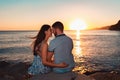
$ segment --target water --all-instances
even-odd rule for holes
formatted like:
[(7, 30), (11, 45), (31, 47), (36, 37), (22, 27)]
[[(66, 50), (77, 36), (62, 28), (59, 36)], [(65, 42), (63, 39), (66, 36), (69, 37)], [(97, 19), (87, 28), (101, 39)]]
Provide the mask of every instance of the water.
[[(65, 33), (73, 39), (74, 45), (73, 53), (76, 64), (76, 68), (73, 70), (78, 70), (82, 73), (84, 73), (86, 71), (103, 71), (101, 70), (108, 71), (115, 70), (120, 71), (120, 32), (116, 31), (102, 30), (91, 30), (89, 31), (65, 31)], [(35, 36), (37, 33), (37, 31), (1, 31), (0, 34), (0, 60), (8, 60), (18, 62), (22, 61), (27, 62), (29, 61), (30, 63), (33, 59), (32, 51), (31, 47), (31, 44), (33, 40), (28, 37)], [(51, 37), (49, 41), (52, 39)]]

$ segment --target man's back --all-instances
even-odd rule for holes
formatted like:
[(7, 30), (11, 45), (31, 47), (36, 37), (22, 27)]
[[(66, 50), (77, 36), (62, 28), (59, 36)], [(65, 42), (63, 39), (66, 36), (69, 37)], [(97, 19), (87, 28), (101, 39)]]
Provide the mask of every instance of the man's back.
[(67, 69), (67, 71), (71, 71), (74, 67), (75, 65), (73, 55), (72, 53), (73, 45), (72, 39), (65, 35), (66, 34), (60, 34), (62, 35), (58, 35), (54, 40), (52, 40), (49, 46), (49, 51), (53, 51), (54, 53), (54, 61), (56, 64), (59, 63), (64, 62), (68, 64), (69, 66), (65, 68), (53, 68), (53, 69), (56, 73), (58, 70), (58, 72), (63, 70), (63, 73), (65, 70), (65, 73)]

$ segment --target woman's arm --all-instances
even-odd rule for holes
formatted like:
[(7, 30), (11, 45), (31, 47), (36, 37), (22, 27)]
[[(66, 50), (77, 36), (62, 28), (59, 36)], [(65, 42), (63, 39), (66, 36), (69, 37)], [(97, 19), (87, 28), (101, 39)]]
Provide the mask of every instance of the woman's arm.
[(54, 53), (52, 52), (48, 52), (47, 55), (47, 61), (49, 62), (53, 62), (53, 55)]
[[(47, 50), (48, 46), (47, 43), (43, 43), (41, 47), (42, 47), (41, 50), (41, 55), (42, 63), (47, 66), (53, 67), (57, 67), (62, 68), (69, 66), (65, 63), (64, 62), (59, 64), (55, 64), (51, 62), (47, 61)], [(39, 53), (39, 55), (40, 55), (40, 54)]]

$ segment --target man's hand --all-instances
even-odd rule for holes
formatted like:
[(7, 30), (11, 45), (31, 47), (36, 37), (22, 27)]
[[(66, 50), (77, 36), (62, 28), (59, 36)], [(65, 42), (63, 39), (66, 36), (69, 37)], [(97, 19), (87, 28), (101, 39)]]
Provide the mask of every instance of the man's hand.
[(64, 68), (65, 67), (69, 67), (67, 66), (69, 65), (64, 62), (57, 64), (60, 66), (58, 67)]

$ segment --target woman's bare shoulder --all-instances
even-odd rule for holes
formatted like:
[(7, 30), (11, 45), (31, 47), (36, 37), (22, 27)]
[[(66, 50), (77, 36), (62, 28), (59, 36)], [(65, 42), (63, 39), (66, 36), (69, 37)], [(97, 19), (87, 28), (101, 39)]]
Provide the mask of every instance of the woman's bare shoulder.
[(45, 41), (44, 40), (41, 44), (42, 47), (44, 47), (48, 46), (47, 42)]

